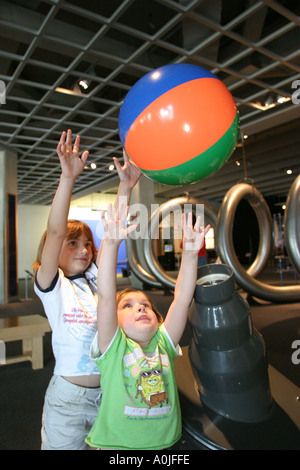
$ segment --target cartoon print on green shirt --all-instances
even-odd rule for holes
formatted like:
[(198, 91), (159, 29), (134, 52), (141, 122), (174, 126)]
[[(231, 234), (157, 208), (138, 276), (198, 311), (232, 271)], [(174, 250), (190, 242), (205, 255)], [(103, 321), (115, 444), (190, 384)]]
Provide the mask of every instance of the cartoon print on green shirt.
[(161, 369), (145, 372), (147, 371), (141, 372), (140, 377), (136, 385), (138, 389), (135, 399), (141, 394), (141, 401), (146, 403), (150, 408), (157, 405), (162, 406), (163, 401), (164, 402), (168, 403), (168, 400), (164, 385), (162, 378), (162, 373)]

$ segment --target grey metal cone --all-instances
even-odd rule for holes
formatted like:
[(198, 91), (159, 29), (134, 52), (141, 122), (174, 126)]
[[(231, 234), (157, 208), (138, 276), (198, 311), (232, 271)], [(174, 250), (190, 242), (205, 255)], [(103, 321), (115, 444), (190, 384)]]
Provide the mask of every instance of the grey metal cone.
[(233, 420), (252, 423), (267, 419), (270, 413), (272, 403), (264, 341), (252, 325), (249, 305), (236, 291), (232, 268), (223, 264), (214, 264), (201, 267), (198, 271), (198, 279), (194, 299), (189, 315), (189, 322), (192, 328), (193, 335), (189, 350), (190, 361), (199, 389), (201, 400), (206, 406), (221, 415)]

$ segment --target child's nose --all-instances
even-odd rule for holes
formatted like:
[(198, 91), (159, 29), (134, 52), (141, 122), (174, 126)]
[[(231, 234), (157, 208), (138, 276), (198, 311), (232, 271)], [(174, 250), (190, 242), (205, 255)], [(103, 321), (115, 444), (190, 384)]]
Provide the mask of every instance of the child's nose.
[(146, 307), (143, 305), (141, 303), (138, 307), (138, 311), (141, 312), (145, 312), (146, 311)]

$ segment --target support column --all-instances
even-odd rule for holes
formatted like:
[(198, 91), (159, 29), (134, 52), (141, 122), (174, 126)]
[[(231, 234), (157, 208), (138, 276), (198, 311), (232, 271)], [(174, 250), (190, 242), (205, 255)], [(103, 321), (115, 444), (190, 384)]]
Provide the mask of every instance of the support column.
[(8, 303), (9, 298), (17, 295), (17, 281), (18, 277), (17, 270), (17, 155), (13, 152), (6, 149), (0, 149), (0, 280), (0, 304)]

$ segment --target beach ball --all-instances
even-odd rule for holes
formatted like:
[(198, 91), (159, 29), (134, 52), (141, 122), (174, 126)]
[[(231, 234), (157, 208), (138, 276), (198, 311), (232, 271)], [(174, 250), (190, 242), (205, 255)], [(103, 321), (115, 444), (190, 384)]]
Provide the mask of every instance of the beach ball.
[(233, 153), (238, 139), (239, 123), (237, 107), (231, 94), (223, 82), (207, 70), (191, 64), (171, 64), (156, 69), (146, 74), (134, 84), (126, 96), (121, 107), (119, 117), (119, 134), (122, 145), (131, 161), (147, 176), (154, 181), (169, 185), (181, 185), (196, 182), (217, 171)]

